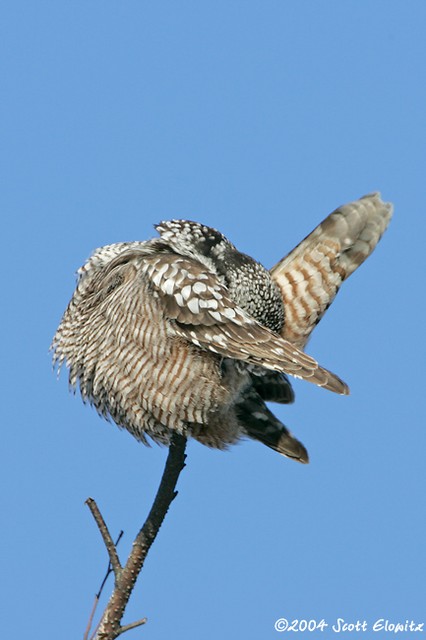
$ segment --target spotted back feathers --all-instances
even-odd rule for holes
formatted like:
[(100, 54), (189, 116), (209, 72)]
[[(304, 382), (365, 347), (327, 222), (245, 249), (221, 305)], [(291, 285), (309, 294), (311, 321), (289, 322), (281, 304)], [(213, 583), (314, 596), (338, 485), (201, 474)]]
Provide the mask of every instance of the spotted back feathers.
[(197, 222), (174, 220), (157, 224), (158, 238), (142, 242), (117, 243), (97, 249), (79, 270), (77, 287), (53, 339), (54, 362), (60, 367), (65, 363), (69, 368), (70, 384), (105, 417), (111, 418), (145, 444), (148, 436), (155, 441), (167, 444), (173, 431), (190, 436), (209, 446), (223, 449), (245, 436), (258, 440), (285, 455), (301, 462), (308, 461), (306, 449), (266, 407), (265, 401), (288, 403), (294, 400), (288, 374), (341, 394), (348, 394), (348, 385), (303, 351), (310, 334), (334, 298), (341, 284), (372, 252), (390, 220), (393, 207), (382, 202), (378, 194), (373, 194), (336, 210), (285, 258), (269, 271), (251, 257), (239, 252), (220, 232)]

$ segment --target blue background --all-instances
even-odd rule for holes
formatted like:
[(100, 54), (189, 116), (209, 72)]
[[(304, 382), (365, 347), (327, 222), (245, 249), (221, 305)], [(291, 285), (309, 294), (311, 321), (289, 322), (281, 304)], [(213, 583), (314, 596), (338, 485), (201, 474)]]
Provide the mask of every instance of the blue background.
[[(108, 559), (84, 500), (95, 497), (114, 535), (124, 528), (120, 551), (123, 560), (152, 502), (166, 456), (164, 448), (145, 449), (69, 394), (65, 374), (58, 382), (52, 373), (48, 345), (74, 288), (74, 273), (94, 248), (107, 243), (152, 237), (152, 223), (175, 217), (196, 219), (221, 229), (241, 250), (272, 266), (337, 206), (376, 189), (395, 204), (395, 218), (375, 253), (345, 285), (308, 346), (308, 352), (351, 384), (351, 397), (340, 397), (295, 380), (296, 404), (274, 409), (310, 450), (311, 465), (298, 465), (251, 441), (222, 454), (191, 442), (177, 497), (153, 547), (126, 613), (125, 623), (147, 615), (149, 624), (131, 635), (152, 640), (168, 638), (267, 640), (293, 634), (277, 634), (273, 624), (278, 617), (375, 622), (376, 618), (424, 620), (425, 566), (425, 444), (425, 262), (426, 58), (424, 1), (258, 1), (26, 1), (2, 2), (0, 25), (1, 101), (0, 207), (2, 218), (2, 340), (1, 581), (2, 632), (5, 638), (41, 637), (45, 640), (81, 637)], [(310, 636), (333, 638), (330, 630)]]

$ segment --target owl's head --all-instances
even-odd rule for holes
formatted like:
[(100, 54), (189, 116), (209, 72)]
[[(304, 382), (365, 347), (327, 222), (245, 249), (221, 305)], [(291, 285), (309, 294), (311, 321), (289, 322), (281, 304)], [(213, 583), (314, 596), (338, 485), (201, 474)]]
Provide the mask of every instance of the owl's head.
[(281, 296), (268, 271), (258, 262), (249, 256), (241, 252), (221, 233), (215, 229), (197, 222), (182, 220), (161, 221), (155, 228), (159, 232), (162, 241), (176, 253), (199, 260), (213, 271), (227, 287), (233, 301), (246, 311), (263, 325), (275, 331), (280, 331), (284, 321), (284, 310)]

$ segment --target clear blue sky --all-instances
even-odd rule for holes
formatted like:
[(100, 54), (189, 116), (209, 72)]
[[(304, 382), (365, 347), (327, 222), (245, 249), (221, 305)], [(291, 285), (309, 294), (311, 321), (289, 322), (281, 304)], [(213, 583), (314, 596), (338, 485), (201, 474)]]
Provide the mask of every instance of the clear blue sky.
[[(4, 638), (80, 639), (108, 559), (84, 500), (90, 495), (97, 500), (113, 533), (126, 530), (120, 551), (125, 555), (152, 502), (167, 452), (157, 447), (146, 449), (68, 393), (66, 375), (56, 381), (46, 349), (74, 288), (74, 272), (94, 248), (110, 242), (151, 238), (153, 222), (174, 217), (197, 219), (222, 230), (241, 249), (271, 267), (335, 207), (376, 189), (395, 204), (394, 220), (374, 255), (346, 284), (309, 344), (308, 351), (350, 384), (352, 396), (342, 398), (297, 380), (295, 405), (275, 410), (308, 447), (312, 464), (303, 467), (251, 441), (220, 454), (191, 442), (177, 498), (149, 557), (124, 621), (148, 616), (149, 624), (128, 638), (204, 640), (269, 640), (290, 635), (273, 631), (276, 618), (356, 619), (426, 620), (425, 609), (425, 318), (426, 4), (422, 1), (198, 1), (160, 2), (95, 0), (3, 1), (0, 19), (0, 108), (0, 205), (3, 234), (2, 358), (3, 436), (0, 472), (2, 527), (1, 627)], [(333, 638), (330, 632), (310, 636)]]

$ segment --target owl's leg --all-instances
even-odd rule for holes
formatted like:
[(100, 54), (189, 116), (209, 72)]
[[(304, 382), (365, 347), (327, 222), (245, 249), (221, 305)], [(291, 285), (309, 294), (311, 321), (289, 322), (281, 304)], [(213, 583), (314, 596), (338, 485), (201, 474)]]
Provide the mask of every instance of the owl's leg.
[(237, 416), (240, 422), (241, 428), (250, 438), (257, 440), (281, 454), (302, 463), (308, 463), (309, 459), (308, 454), (306, 449), (274, 415), (268, 408), (257, 392), (252, 388), (245, 392), (242, 398), (237, 404), (235, 408)]

